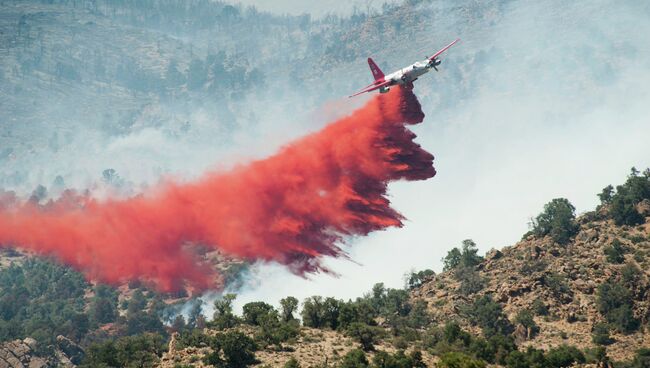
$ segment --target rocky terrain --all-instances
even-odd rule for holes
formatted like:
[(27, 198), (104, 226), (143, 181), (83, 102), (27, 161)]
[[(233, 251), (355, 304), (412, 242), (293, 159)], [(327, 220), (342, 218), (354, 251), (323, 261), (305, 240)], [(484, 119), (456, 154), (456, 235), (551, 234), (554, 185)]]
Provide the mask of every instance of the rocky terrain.
[[(596, 308), (597, 287), (610, 278), (620, 278), (622, 268), (628, 265), (635, 265), (643, 274), (634, 284), (634, 313), (644, 326), (650, 317), (650, 271), (650, 223), (634, 227), (614, 225), (612, 221), (595, 219), (597, 213), (589, 213), (577, 219), (581, 228), (573, 241), (566, 245), (558, 245), (549, 237), (538, 239), (531, 235), (512, 246), (488, 252), (485, 261), (478, 266), (479, 274), (486, 282), (485, 288), (470, 297), (458, 292), (460, 282), (455, 279), (452, 272), (437, 274), (411, 293), (413, 298), (426, 300), (435, 321), (442, 323), (453, 316), (477, 333), (478, 329), (470, 325), (462, 315), (462, 307), (477, 297), (488, 294), (493, 295), (495, 300), (503, 304), (504, 310), (512, 320), (520, 310), (533, 308), (533, 304), (538, 300), (543, 302), (549, 312), (547, 316), (536, 316), (535, 321), (539, 326), (539, 332), (533, 336), (525, 330), (516, 332), (522, 345), (544, 348), (565, 344), (575, 345), (584, 348), (592, 346), (592, 328), (597, 323), (605, 321)], [(643, 329), (631, 334), (612, 334), (614, 341), (608, 348), (608, 353), (612, 358), (625, 359), (634, 350), (650, 345), (650, 336)], [(608, 261), (604, 249), (617, 239), (626, 247), (625, 260), (617, 265)], [(550, 276), (555, 276), (562, 286), (549, 285)]]
[(29, 337), (22, 340), (17, 340), (5, 342), (0, 345), (0, 368), (39, 368), (54, 367), (67, 368), (74, 367), (81, 362), (83, 355), (83, 350), (76, 344), (63, 336), (58, 336), (56, 346), (47, 347), (47, 353), (39, 350), (38, 342), (34, 339)]
[[(611, 332), (611, 342), (607, 347), (607, 354), (612, 361), (629, 360), (634, 352), (650, 345), (650, 337), (645, 330), (650, 314), (650, 274), (647, 269), (650, 262), (650, 223), (637, 226), (617, 226), (610, 220), (603, 219), (603, 211), (586, 213), (576, 219), (580, 229), (575, 238), (565, 245), (559, 245), (549, 237), (538, 238), (530, 234), (513, 246), (490, 251), (476, 268), (484, 284), (483, 289), (468, 296), (459, 291), (460, 285), (452, 270), (428, 277), (420, 286), (413, 289), (410, 294), (412, 301), (425, 300), (434, 326), (441, 326), (453, 319), (474, 335), (481, 336), (481, 329), (470, 322), (464, 311), (467, 305), (485, 295), (490, 295), (500, 304), (515, 328), (513, 333), (518, 345), (524, 348), (528, 346), (546, 350), (563, 345), (572, 345), (582, 349), (594, 348), (593, 335), (594, 325), (606, 322), (597, 305), (598, 287), (608, 280), (620, 280), (625, 267), (637, 267), (640, 273), (633, 283), (634, 315), (641, 323), (641, 329), (631, 333)], [(299, 338), (287, 344), (289, 351), (263, 350), (257, 352), (258, 366), (279, 367), (294, 356), (304, 367), (336, 366), (347, 352), (361, 345), (341, 332), (302, 327)], [(171, 367), (181, 364), (203, 367), (201, 359), (211, 351), (209, 347), (176, 349), (172, 340), (169, 350), (162, 358), (160, 367)], [(540, 302), (546, 311), (543, 315), (535, 315), (534, 320), (538, 328), (534, 331), (515, 322), (517, 313), (523, 310), (533, 310), (540, 307)], [(617, 240), (625, 251), (623, 260), (613, 263), (607, 257), (605, 249)], [(395, 340), (387, 339), (376, 345), (376, 351), (396, 352)], [(439, 359), (425, 350), (422, 359), (429, 367)], [(407, 351), (422, 347), (422, 343), (415, 342), (406, 347)], [(647, 202), (641, 205), (641, 211), (650, 216), (645, 206)], [(206, 334), (216, 334), (215, 330), (205, 329)], [(374, 356), (374, 352), (369, 352), (368, 357)]]

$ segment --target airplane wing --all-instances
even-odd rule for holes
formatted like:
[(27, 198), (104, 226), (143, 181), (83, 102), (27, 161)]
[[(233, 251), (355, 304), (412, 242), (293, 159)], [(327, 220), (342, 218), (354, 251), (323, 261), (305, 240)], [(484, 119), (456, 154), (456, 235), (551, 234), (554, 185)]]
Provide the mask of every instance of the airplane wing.
[(441, 54), (458, 42), (461, 39), (457, 39), (455, 40), (443, 48), (438, 51), (432, 56), (428, 59), (430, 60), (434, 60)]
[(354, 94), (349, 96), (349, 97), (353, 97), (364, 93), (373, 91), (389, 85), (393, 81), (389, 80), (385, 81), (378, 84), (374, 84), (374, 83), (366, 87), (358, 92)]

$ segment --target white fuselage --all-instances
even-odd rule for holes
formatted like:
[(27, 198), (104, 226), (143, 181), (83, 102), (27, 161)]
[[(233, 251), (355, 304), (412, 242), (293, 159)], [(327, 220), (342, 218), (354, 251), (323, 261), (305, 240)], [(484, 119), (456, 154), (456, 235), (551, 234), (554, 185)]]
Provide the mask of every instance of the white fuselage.
[(402, 85), (406, 84), (411, 83), (420, 76), (429, 72), (432, 67), (432, 63), (428, 60), (419, 61), (411, 65), (394, 72), (385, 76), (385, 81), (392, 81), (391, 85)]

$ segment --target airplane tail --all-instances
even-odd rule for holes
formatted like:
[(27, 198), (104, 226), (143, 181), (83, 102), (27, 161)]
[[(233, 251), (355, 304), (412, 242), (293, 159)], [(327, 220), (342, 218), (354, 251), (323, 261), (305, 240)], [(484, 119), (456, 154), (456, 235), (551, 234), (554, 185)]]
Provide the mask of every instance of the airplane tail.
[(381, 70), (373, 60), (372, 58), (368, 58), (368, 63), (372, 73), (375, 80), (376, 81), (382, 80), (382, 82), (384, 78), (384, 74)]

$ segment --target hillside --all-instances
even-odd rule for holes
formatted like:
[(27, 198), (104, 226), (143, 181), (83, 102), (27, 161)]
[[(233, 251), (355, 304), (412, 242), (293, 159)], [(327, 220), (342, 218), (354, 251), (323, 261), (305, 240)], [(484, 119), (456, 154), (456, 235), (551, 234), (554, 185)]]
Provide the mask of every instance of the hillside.
[[(558, 245), (549, 237), (539, 239), (531, 236), (512, 246), (489, 252), (477, 268), (479, 277), (485, 282), (483, 289), (471, 295), (465, 295), (460, 291), (461, 283), (451, 270), (434, 276), (412, 291), (413, 298), (427, 301), (433, 320), (440, 324), (448, 321), (451, 316), (476, 333), (481, 329), (473, 326), (463, 314), (463, 307), (483, 295), (492, 295), (494, 300), (502, 304), (505, 313), (512, 321), (521, 310), (536, 310), (541, 302), (549, 312), (545, 314), (533, 317), (540, 331), (532, 335), (525, 329), (515, 329), (516, 339), (524, 346), (532, 346), (545, 349), (562, 344), (574, 345), (584, 349), (593, 346), (592, 331), (594, 324), (607, 322), (598, 310), (597, 293), (598, 287), (610, 279), (623, 280), (631, 287), (634, 303), (634, 316), (645, 326), (650, 316), (649, 304), (650, 276), (650, 223), (633, 227), (615, 225), (612, 220), (597, 219), (597, 213), (588, 213), (578, 218), (580, 229), (574, 240), (565, 245)], [(619, 360), (627, 358), (631, 351), (650, 345), (650, 336), (642, 329), (630, 334), (612, 332), (614, 342), (608, 348), (609, 357)], [(605, 249), (613, 244), (621, 244), (624, 250), (623, 260), (613, 263), (607, 259)], [(639, 273), (632, 276), (625, 274), (636, 269)]]
[[(422, 367), (438, 365), (445, 367), (483, 367), (486, 363), (500, 366), (558, 368), (578, 363), (620, 367), (646, 367), (650, 340), (648, 334), (650, 283), (650, 169), (641, 174), (633, 168), (625, 183), (616, 187), (608, 186), (599, 195), (602, 204), (594, 211), (575, 217), (575, 209), (567, 199), (559, 198), (550, 201), (532, 222), (531, 229), (519, 243), (480, 256), (475, 242), (466, 239), (459, 248), (452, 248), (444, 259), (445, 271), (436, 275), (431, 269), (411, 274), (404, 289), (390, 289), (379, 283), (368, 293), (352, 301), (314, 295), (301, 302), (290, 296), (280, 300), (280, 310), (263, 301), (247, 303), (240, 317), (233, 309), (234, 294), (223, 294), (215, 300), (213, 316), (203, 316), (201, 303), (172, 295), (160, 295), (135, 282), (117, 288), (87, 283), (80, 274), (68, 268), (13, 250), (4, 251), (0, 273), (2, 292), (0, 299), (3, 366), (20, 368), (21, 364), (60, 364), (84, 366), (129, 366), (136, 361), (145, 362), (138, 366), (183, 367), (293, 366), (296, 361), (304, 367)], [(244, 269), (235, 262), (206, 254), (232, 278)], [(187, 307), (191, 310), (184, 316), (178, 313)]]
[[(484, 258), (476, 254), (476, 245), (470, 240), (463, 242), (462, 248), (454, 248), (445, 259), (447, 270), (437, 275), (430, 271), (413, 273), (408, 281), (409, 293), (376, 285), (371, 292), (353, 302), (319, 297), (310, 298), (303, 303), (302, 327), (296, 325), (292, 336), (271, 343), (258, 314), (273, 311), (271, 306), (258, 303), (248, 309), (244, 306), (243, 327), (226, 327), (226, 335), (239, 331), (262, 344), (255, 354), (258, 366), (282, 366), (294, 358), (304, 367), (344, 366), (364, 366), (359, 359), (353, 364), (349, 357), (362, 350), (376, 366), (394, 367), (426, 366), (469, 367), (480, 366), (482, 360), (501, 366), (524, 367), (534, 365), (533, 359), (541, 359), (537, 364), (544, 367), (563, 367), (574, 363), (625, 366), (627, 360), (634, 367), (646, 367), (650, 336), (646, 331), (650, 314), (650, 271), (650, 199), (626, 202), (640, 217), (633, 216), (635, 224), (616, 224), (617, 213), (630, 188), (641, 189), (631, 192), (650, 194), (649, 171), (640, 177), (633, 170), (626, 184), (618, 187), (615, 194), (606, 187), (600, 208), (564, 223), (573, 233), (565, 240), (555, 226), (561, 222), (556, 211), (550, 235), (535, 234), (545, 216), (553, 213), (553, 203), (572, 207), (567, 200), (553, 200), (533, 222), (533, 230), (517, 243), (499, 250), (492, 249)], [(188, 341), (199, 341), (181, 332), (179, 345), (176, 334), (167, 353), (163, 355), (160, 366), (173, 367), (196, 364), (203, 366), (203, 359), (213, 351), (206, 342), (188, 346)], [(214, 321), (202, 332), (211, 336), (226, 336), (214, 328), (222, 316), (216, 312)], [(360, 335), (353, 321), (364, 320), (367, 328)], [(399, 361), (400, 351), (406, 351), (400, 366), (386, 363)], [(411, 359), (413, 352), (420, 352), (419, 359)], [(453, 358), (454, 351), (465, 355)]]

